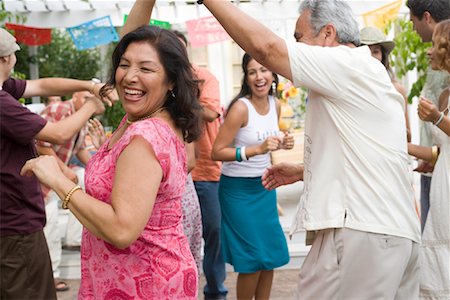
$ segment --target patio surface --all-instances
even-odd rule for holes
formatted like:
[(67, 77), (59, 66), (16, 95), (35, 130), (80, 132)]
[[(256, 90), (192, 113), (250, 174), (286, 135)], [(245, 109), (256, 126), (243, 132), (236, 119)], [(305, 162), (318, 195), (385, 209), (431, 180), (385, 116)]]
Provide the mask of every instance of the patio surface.
[[(275, 272), (271, 295), (270, 300), (285, 300), (292, 299), (297, 285), (298, 270), (276, 270)], [(79, 288), (80, 280), (64, 280), (70, 285), (70, 290), (65, 292), (59, 292), (57, 296), (58, 296), (58, 300), (72, 300), (77, 299), (77, 293)], [(227, 300), (236, 300), (236, 281), (237, 273), (228, 272), (225, 284), (229, 291), (227, 298)], [(202, 288), (205, 283), (204, 277), (201, 276), (199, 288), (199, 299), (203, 299), (202, 295)]]

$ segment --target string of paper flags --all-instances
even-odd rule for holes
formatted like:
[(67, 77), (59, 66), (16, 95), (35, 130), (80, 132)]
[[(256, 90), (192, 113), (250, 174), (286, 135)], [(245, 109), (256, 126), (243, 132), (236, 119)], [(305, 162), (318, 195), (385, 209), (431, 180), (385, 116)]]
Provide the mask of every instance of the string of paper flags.
[[(119, 40), (119, 36), (115, 28), (112, 23), (110, 16), (104, 16), (72, 27), (66, 28), (74, 43), (77, 50), (84, 50), (111, 43)], [(205, 17), (186, 22), (188, 35), (192, 47), (198, 47), (230, 39), (228, 35), (214, 17)], [(30, 46), (36, 46), (50, 44), (52, 39), (51, 34), (52, 29), (48, 28), (39, 28), (9, 23), (5, 23), (6, 28), (14, 31), (14, 34), (18, 42)], [(149, 24), (167, 29), (171, 29), (171, 23), (165, 21), (152, 19)], [(128, 16), (124, 15), (124, 24)]]
[[(104, 16), (66, 29), (70, 35), (77, 49), (81, 51), (120, 40), (115, 28), (112, 23), (110, 16)], [(191, 20), (186, 22), (187, 33), (192, 47), (199, 47), (227, 40), (230, 38), (218, 21), (214, 17), (210, 16)], [(37, 28), (16, 24), (6, 23), (6, 28), (14, 31), (15, 36), (18, 42), (31, 46), (37, 46), (51, 43), (51, 29), (47, 28)], [(390, 20), (396, 19), (403, 0), (394, 0), (394, 1), (376, 9), (365, 13), (362, 15), (366, 26), (384, 27)], [(165, 21), (152, 19), (149, 24), (167, 29), (171, 29), (171, 23)], [(124, 15), (124, 25), (128, 16)]]

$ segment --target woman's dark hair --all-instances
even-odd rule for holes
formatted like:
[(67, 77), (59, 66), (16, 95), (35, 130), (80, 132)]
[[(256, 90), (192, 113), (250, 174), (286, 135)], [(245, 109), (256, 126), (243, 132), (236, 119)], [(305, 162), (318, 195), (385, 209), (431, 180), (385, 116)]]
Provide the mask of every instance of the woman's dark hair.
[[(242, 80), (241, 89), (238, 93), (232, 100), (229, 105), (227, 109), (228, 112), (232, 106), (239, 99), (248, 95), (252, 96), (251, 95), (251, 90), (247, 83), (248, 67), (249, 62), (253, 59), (248, 53), (243, 54), (242, 63), (243, 76)], [(274, 79), (273, 83), (274, 82), (277, 87), (279, 81), (278, 76), (277, 74), (272, 72)], [(273, 89), (269, 89), (269, 95), (273, 95), (274, 93)]]
[(141, 42), (145, 42), (151, 45), (156, 51), (167, 76), (168, 81), (174, 83), (173, 93), (175, 97), (168, 91), (164, 105), (169, 113), (175, 124), (182, 132), (185, 141), (190, 142), (198, 139), (201, 134), (201, 107), (198, 100), (199, 94), (199, 88), (197, 83), (184, 46), (175, 34), (168, 30), (153, 26), (145, 25), (125, 35), (120, 41), (116, 47), (112, 55), (112, 67), (110, 77), (106, 84), (101, 90), (101, 95), (103, 96), (116, 85), (115, 78), (115, 74), (121, 59), (127, 48), (132, 43)]
[(184, 42), (187, 47), (188, 43), (186, 36), (181, 32), (177, 30), (172, 30), (173, 33), (180, 39)]
[(382, 57), (381, 61), (382, 63), (385, 67), (391, 79), (391, 80), (395, 79), (395, 75), (391, 67), (390, 66), (389, 57), (389, 53), (386, 49), (386, 48), (380, 45), (381, 47)]

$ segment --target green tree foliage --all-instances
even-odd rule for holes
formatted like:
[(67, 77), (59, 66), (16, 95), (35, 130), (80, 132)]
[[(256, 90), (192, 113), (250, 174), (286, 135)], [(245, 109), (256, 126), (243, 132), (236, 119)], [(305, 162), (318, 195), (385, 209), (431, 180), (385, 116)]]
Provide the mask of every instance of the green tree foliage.
[(418, 74), (418, 79), (412, 86), (408, 98), (409, 103), (412, 103), (412, 99), (416, 96), (419, 96), (426, 80), (426, 70), (428, 66), (427, 49), (431, 47), (431, 43), (424, 43), (414, 29), (411, 20), (404, 18), (406, 19), (397, 19), (393, 24), (395, 27), (397, 33), (394, 39), (396, 46), (393, 50), (392, 53), (394, 60), (392, 60), (392, 64), (395, 68), (396, 75), (400, 78), (406, 75), (409, 71), (416, 70)]
[(52, 42), (47, 45), (39, 46), (37, 55), (29, 58), (28, 50), (28, 46), (21, 45), (22, 50), (17, 53), (18, 61), (15, 70), (25, 74), (29, 77), (29, 63), (38, 63), (39, 69), (39, 75), (41, 78), (46, 77), (61, 77), (88, 80), (94, 77), (99, 73), (100, 67), (100, 55), (97, 48), (81, 51), (77, 50), (68, 34), (64, 31), (56, 30), (52, 30)]
[[(54, 29), (52, 32), (52, 40), (51, 44), (39, 46), (37, 55), (33, 57), (29, 57), (29, 51), (28, 46), (21, 44), (21, 50), (16, 52), (17, 62), (14, 71), (13, 77), (23, 79), (30, 79), (29, 63), (38, 63), (39, 69), (39, 75), (41, 78), (48, 77), (61, 77), (88, 80), (99, 75), (101, 66), (105, 64), (109, 65), (111, 55), (116, 43), (112, 43), (109, 47), (108, 54), (105, 61), (102, 62), (100, 58), (100, 52), (97, 48), (81, 51), (77, 50), (73, 42), (68, 33), (63, 30), (58, 30)], [(117, 127), (125, 113), (122, 107), (121, 103), (117, 103), (112, 107), (107, 107), (102, 122), (107, 126)], [(25, 22), (26, 18), (21, 15), (16, 15), (5, 10), (4, 3), (0, 0), (0, 23), (7, 22), (21, 24)], [(21, 103), (30, 102), (30, 100), (21, 99)]]
[[(115, 129), (117, 128), (125, 113), (120, 101), (116, 103), (111, 107), (106, 107), (106, 109), (102, 120), (105, 126), (112, 126), (114, 130)], [(111, 60), (112, 54), (114, 50), (118, 43), (119, 42), (113, 42), (108, 45), (108, 48), (106, 56), (106, 62), (110, 69), (111, 65)], [(112, 70), (108, 70), (108, 75), (109, 77), (109, 73), (113, 71)], [(107, 78), (105, 78), (106, 82)]]
[(115, 129), (117, 128), (120, 123), (120, 122), (125, 114), (125, 112), (122, 106), (120, 101), (115, 103), (112, 107), (107, 107), (104, 114), (103, 119), (104, 125), (107, 126), (112, 126), (114, 130)]
[(12, 12), (6, 11), (5, 6), (3, 1), (0, 1), (0, 23), (2, 23), (6, 22), (20, 24), (24, 23), (26, 19), (25, 15), (17, 14), (13, 14)]

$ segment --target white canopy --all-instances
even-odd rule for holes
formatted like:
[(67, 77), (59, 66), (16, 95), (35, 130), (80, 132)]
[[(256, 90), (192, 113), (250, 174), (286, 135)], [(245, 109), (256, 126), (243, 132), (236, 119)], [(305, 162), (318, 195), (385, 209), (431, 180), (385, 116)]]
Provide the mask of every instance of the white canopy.
[[(123, 25), (124, 14), (128, 14), (134, 2), (130, 0), (1, 0), (4, 4), (6, 11), (26, 16), (26, 21), (24, 25), (42, 28), (64, 28), (78, 25), (100, 17), (110, 15), (113, 25), (119, 27)], [(244, 1), (234, 1), (247, 13), (260, 20), (295, 20), (298, 16), (298, 8), (301, 0), (256, 0)], [(195, 1), (167, 0), (158, 0), (155, 7), (153, 17), (155, 19), (169, 22), (173, 24), (180, 24), (186, 21), (212, 15), (203, 5), (197, 5)], [(357, 16), (392, 2), (394, 0), (347, 0)], [(400, 13), (405, 15), (408, 11), (407, 6), (402, 6)]]

